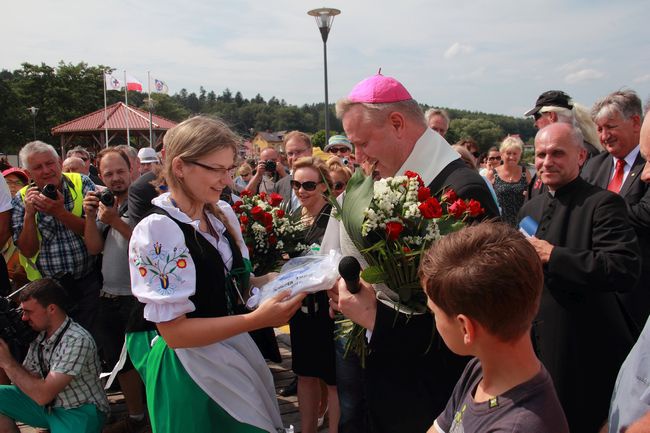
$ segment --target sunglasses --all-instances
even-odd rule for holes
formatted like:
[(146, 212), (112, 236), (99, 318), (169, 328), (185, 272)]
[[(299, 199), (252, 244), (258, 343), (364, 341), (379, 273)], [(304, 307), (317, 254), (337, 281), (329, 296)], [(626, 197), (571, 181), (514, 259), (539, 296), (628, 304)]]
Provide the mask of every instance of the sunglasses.
[(302, 183), (295, 180), (291, 180), (290, 183), (291, 187), (296, 191), (298, 191), (301, 187), (306, 191), (313, 191), (317, 188), (315, 187), (322, 182), (307, 181)]
[(493, 161), (499, 160), (502, 158), (498, 157), (489, 157), (488, 160)]
[(542, 116), (543, 113), (538, 112), (534, 114), (533, 115), (535, 121), (539, 120)]
[(341, 190), (345, 188), (346, 186), (346, 184), (342, 182), (336, 182), (334, 185), (334, 190)]
[(329, 150), (330, 153), (349, 153), (350, 151), (350, 149), (346, 147), (331, 147)]

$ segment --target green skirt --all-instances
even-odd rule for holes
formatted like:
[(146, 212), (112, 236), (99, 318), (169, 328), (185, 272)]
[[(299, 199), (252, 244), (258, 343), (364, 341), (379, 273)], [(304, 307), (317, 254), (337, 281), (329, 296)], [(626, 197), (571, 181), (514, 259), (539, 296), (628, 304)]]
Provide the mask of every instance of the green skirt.
[(173, 350), (169, 348), (163, 338), (159, 337), (151, 348), (150, 342), (158, 335), (155, 331), (127, 333), (126, 337), (127, 348), (131, 361), (142, 378), (145, 385), (147, 404), (153, 433), (205, 433), (209, 432), (240, 433), (260, 433), (264, 431), (254, 426), (237, 421), (205, 393), (188, 374)]

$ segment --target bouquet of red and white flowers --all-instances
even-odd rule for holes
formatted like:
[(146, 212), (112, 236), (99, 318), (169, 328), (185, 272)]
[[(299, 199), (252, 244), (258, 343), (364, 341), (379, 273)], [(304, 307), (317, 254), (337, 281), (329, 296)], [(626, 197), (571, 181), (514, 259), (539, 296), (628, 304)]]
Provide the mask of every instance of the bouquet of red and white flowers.
[[(418, 273), (421, 257), (435, 241), (444, 235), (461, 228), (468, 219), (480, 216), (485, 211), (477, 200), (463, 200), (457, 197), (453, 190), (445, 190), (438, 201), (417, 173), (406, 171), (404, 175), (381, 179), (376, 181), (358, 171), (349, 182), (343, 204), (338, 210), (342, 222), (349, 236), (368, 264), (361, 274), (362, 279), (376, 286), (378, 300), (393, 306), (397, 312), (409, 314), (421, 314), (427, 311), (426, 296), (420, 284)], [(364, 331), (358, 324), (349, 328), (348, 349), (352, 349), (363, 358), (366, 348)]]
[(267, 194), (263, 192), (256, 195), (245, 189), (241, 194), (241, 200), (234, 203), (232, 207), (238, 217), (244, 240), (248, 248), (254, 273), (260, 275), (277, 270), (280, 266), (284, 254), (296, 254), (308, 250), (308, 246), (301, 243), (307, 229), (300, 221), (299, 215), (289, 213), (280, 207), (283, 197), (277, 193)]

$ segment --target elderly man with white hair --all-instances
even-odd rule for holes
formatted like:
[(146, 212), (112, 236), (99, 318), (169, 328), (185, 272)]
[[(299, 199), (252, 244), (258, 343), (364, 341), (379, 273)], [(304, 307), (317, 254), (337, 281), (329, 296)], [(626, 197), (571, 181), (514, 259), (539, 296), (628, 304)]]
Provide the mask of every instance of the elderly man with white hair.
[(70, 311), (71, 315), (83, 326), (90, 331), (99, 305), (99, 293), (101, 286), (101, 278), (95, 266), (94, 258), (89, 255), (82, 237), (84, 232), (83, 198), (89, 192), (95, 190), (95, 185), (87, 176), (76, 173), (62, 173), (61, 160), (54, 147), (38, 140), (25, 145), (19, 152), (20, 161), (34, 182), (22, 188), (12, 200), (12, 225), (14, 242), (21, 252), (20, 258), (28, 277), (31, 281), (45, 277), (53, 277), (60, 273), (67, 273), (71, 278), (66, 283), (68, 291), (72, 296), (77, 308)]

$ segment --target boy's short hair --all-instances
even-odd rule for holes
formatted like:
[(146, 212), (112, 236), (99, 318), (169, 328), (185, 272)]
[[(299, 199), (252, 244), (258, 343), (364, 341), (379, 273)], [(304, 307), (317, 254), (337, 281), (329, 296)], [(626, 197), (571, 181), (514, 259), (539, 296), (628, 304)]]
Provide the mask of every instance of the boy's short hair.
[(44, 278), (30, 283), (18, 294), (18, 301), (21, 303), (30, 299), (34, 299), (44, 308), (52, 304), (56, 305), (64, 311), (66, 311), (67, 301), (68, 301), (66, 293), (62, 286), (54, 280), (49, 278)]
[(479, 322), (491, 334), (503, 341), (514, 340), (528, 331), (539, 307), (543, 283), (542, 264), (534, 248), (521, 233), (504, 223), (484, 222), (447, 235), (435, 243), (424, 256), (419, 269), (421, 283), (428, 297), (443, 311), (449, 315), (463, 314)]

